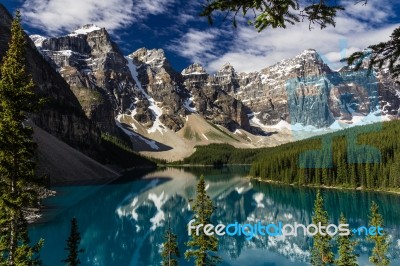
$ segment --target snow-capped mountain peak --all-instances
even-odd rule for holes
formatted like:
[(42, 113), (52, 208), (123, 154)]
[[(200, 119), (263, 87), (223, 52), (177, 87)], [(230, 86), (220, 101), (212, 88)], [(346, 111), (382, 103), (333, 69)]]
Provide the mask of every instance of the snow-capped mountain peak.
[(47, 37), (35, 34), (36, 35), (31, 35), (29, 36), (34, 43), (36, 47), (42, 47), (43, 43), (47, 38)]
[[(366, 116), (376, 110), (372, 110), (373, 89), (386, 90), (380, 100), (385, 110), (384, 114), (393, 115), (398, 113), (400, 100), (394, 92), (400, 91), (383, 74), (374, 78), (366, 78), (346, 72), (337, 72), (330, 69), (315, 49), (308, 49), (291, 58), (280, 61), (274, 65), (252, 73), (237, 73), (231, 63), (224, 64), (219, 71), (210, 75), (201, 64), (193, 63), (180, 73), (173, 69), (162, 49), (153, 49), (141, 48), (124, 58), (105, 30), (95, 25), (85, 25), (69, 35), (56, 38), (48, 38), (36, 35), (30, 36), (42, 53), (57, 71), (61, 74), (77, 95), (88, 117), (106, 132), (116, 129), (114, 117), (119, 114), (117, 122), (130, 126), (132, 132), (149, 137), (172, 134), (183, 129), (181, 136), (187, 139), (209, 139), (209, 136), (203, 137), (202, 132), (196, 134), (192, 128), (186, 128), (189, 115), (199, 116), (209, 122), (226, 128), (232, 132), (248, 132), (258, 134), (263, 131), (265, 126), (284, 124), (293, 130), (293, 125), (312, 126), (316, 129), (327, 128), (337, 120), (352, 122), (355, 112), (350, 112), (350, 107), (361, 115)], [(371, 89), (367, 93), (363, 87)]]
[(83, 35), (87, 34), (94, 31), (100, 30), (101, 28), (94, 24), (88, 24), (74, 30), (69, 36), (74, 36), (82, 34)]

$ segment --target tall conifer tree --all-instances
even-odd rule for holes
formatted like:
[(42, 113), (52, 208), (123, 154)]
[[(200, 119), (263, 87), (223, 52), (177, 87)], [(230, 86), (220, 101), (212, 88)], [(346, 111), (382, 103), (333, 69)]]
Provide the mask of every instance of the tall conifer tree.
[[(217, 265), (220, 261), (220, 257), (212, 253), (218, 251), (218, 240), (215, 235), (208, 236), (204, 234), (203, 230), (199, 230), (199, 235), (193, 234), (191, 239), (187, 243), (188, 250), (185, 253), (185, 259), (195, 258), (195, 266), (208, 266)], [(202, 175), (199, 182), (197, 186), (197, 193), (196, 198), (191, 206), (195, 214), (195, 221), (192, 225), (196, 226), (200, 224), (206, 225), (211, 223), (210, 219), (214, 209), (212, 201), (206, 192), (206, 188), (205, 181), (203, 175)]]
[[(358, 265), (357, 260), (357, 255), (354, 253), (354, 249), (357, 244), (357, 242), (351, 240), (351, 235), (344, 235), (342, 236), (338, 236), (338, 248), (339, 258), (335, 261), (335, 265), (340, 266), (356, 266)], [(342, 212), (340, 218), (339, 223), (342, 224), (347, 224), (347, 221)]]
[(69, 238), (67, 240), (67, 247), (64, 249), (69, 252), (68, 256), (65, 260), (61, 260), (68, 266), (76, 266), (81, 264), (80, 260), (79, 259), (79, 253), (83, 253), (84, 249), (79, 248), (81, 238), (78, 227), (77, 219), (74, 217), (71, 221), (71, 229)]
[[(331, 238), (328, 234), (324, 235), (317, 233), (312, 240), (314, 240), (312, 249), (311, 250), (311, 264), (315, 266), (320, 266), (331, 265), (333, 262), (334, 256), (332, 251)], [(324, 207), (324, 203), (323, 198), (319, 190), (316, 199), (314, 203), (314, 213), (312, 219), (312, 223), (318, 226), (319, 222), (323, 226), (327, 226), (329, 221), (328, 214)]]
[(162, 263), (163, 266), (177, 266), (178, 264), (177, 260), (175, 259), (180, 257), (180, 253), (178, 247), (177, 240), (177, 236), (172, 232), (169, 221), (168, 219), (168, 228), (165, 233), (164, 237), (165, 241), (163, 245), (162, 251), (161, 255), (163, 260)]
[[(375, 265), (386, 266), (390, 265), (390, 260), (387, 256), (389, 243), (386, 233), (383, 233), (383, 235), (375, 234), (377, 235), (369, 235), (367, 239), (374, 243), (374, 247), (372, 250), (372, 254), (369, 258), (369, 261)], [(383, 222), (384, 224), (383, 218), (381, 214), (379, 214), (379, 209), (378, 205), (374, 202), (372, 202), (369, 218), (369, 226), (375, 226), (376, 228), (380, 227), (383, 228)], [(378, 233), (378, 228), (377, 231)]]
[(26, 74), (25, 65), (25, 35), (20, 23), (21, 19), (18, 10), (16, 16), (12, 23), (11, 30), (11, 39), (8, 50), (2, 61), (0, 72), (1, 76), (0, 83), (0, 191), (0, 265), (39, 265), (38, 252), (42, 245), (42, 241), (32, 247), (29, 243), (27, 224), (25, 217), (30, 210), (38, 206), (37, 179), (35, 175), (35, 165), (34, 158), (35, 144), (32, 139), (32, 128), (26, 125), (27, 113), (35, 111), (38, 106), (33, 89), (34, 85), (32, 79)]

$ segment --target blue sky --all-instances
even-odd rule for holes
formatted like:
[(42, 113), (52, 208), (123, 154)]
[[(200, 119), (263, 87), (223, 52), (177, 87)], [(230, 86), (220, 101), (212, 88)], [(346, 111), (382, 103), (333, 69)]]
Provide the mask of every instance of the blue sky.
[(107, 29), (126, 55), (142, 47), (163, 49), (172, 65), (176, 70), (180, 71), (194, 61), (202, 63), (209, 72), (214, 72), (227, 62), (231, 63), (239, 73), (259, 70), (276, 62), (296, 55), (305, 49), (314, 48), (322, 55), (324, 60), (334, 68), (340, 67), (340, 58), (373, 43), (387, 40), (394, 28), (400, 26), (400, 1), (380, 0), (369, 0), (367, 5), (354, 5), (355, 0), (341, 0), (347, 10), (338, 14), (336, 28), (330, 27), (323, 30), (316, 28), (309, 32), (307, 22), (283, 29), (268, 29), (259, 33), (242, 21), (237, 29), (233, 28), (230, 22), (217, 21), (213, 26), (209, 25), (206, 18), (197, 16), (204, 1), (166, 0), (5, 0), (4, 4), (9, 11), (13, 12), (16, 8), (20, 8), (24, 19), (24, 27), (29, 34), (39, 34), (47, 36), (59, 36), (70, 32), (82, 25), (92, 23)]

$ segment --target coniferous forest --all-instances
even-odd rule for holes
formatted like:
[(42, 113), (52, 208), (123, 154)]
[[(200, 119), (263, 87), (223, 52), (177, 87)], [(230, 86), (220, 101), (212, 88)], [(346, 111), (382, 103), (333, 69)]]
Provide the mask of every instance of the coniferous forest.
[(196, 151), (190, 156), (186, 158), (181, 161), (175, 162), (172, 164), (179, 164), (202, 165), (213, 165), (240, 164), (251, 164), (256, 158), (264, 149), (238, 149), (228, 144), (211, 144), (206, 146), (196, 146)]
[(264, 150), (260, 156), (253, 164), (250, 171), (250, 175), (261, 179), (290, 184), (325, 186), (333, 186), (355, 188), (392, 190), (400, 188), (400, 146), (399, 142), (400, 120), (356, 127), (309, 139), (286, 144)]
[(173, 163), (209, 165), (238, 164), (252, 164), (250, 175), (261, 179), (289, 184), (345, 187), (354, 188), (392, 190), (400, 188), (400, 146), (399, 142), (400, 120), (355, 127), (307, 139), (281, 145), (276, 147), (257, 149), (239, 149), (227, 144), (214, 144), (196, 147), (196, 152), (182, 161)]

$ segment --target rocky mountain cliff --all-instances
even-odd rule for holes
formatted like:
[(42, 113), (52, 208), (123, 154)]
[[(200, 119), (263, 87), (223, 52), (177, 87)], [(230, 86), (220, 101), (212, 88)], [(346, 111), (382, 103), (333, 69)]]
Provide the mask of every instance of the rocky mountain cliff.
[[(133, 106), (136, 120), (142, 123), (153, 125), (152, 119), (156, 118), (163, 125), (171, 130), (176, 131), (182, 128), (184, 123), (183, 118), (187, 111), (183, 104), (188, 96), (187, 92), (181, 85), (181, 76), (171, 66), (165, 56), (163, 50), (148, 50), (145, 48), (141, 48), (128, 56), (128, 59), (132, 65), (133, 70), (132, 75), (137, 82), (138, 87), (142, 90), (143, 94), (147, 95), (147, 99), (150, 103), (150, 109), (145, 112), (140, 112), (144, 105), (139, 101)], [(157, 108), (152, 106), (157, 105)]]
[[(95, 156), (94, 154), (100, 141), (100, 132), (92, 122), (85, 116), (80, 103), (77, 98), (71, 91), (68, 84), (65, 81), (56, 71), (53, 67), (49, 65), (43, 57), (37, 50), (34, 44), (27, 36), (26, 39), (28, 43), (26, 50), (27, 68), (28, 72), (32, 75), (33, 80), (36, 85), (36, 90), (37, 94), (46, 99), (46, 103), (38, 114), (30, 116), (37, 125), (74, 147), (76, 147), (88, 154)], [(4, 56), (8, 48), (8, 43), (10, 39), (10, 29), (12, 18), (6, 9), (0, 4), (0, 40), (0, 59)]]
[(192, 96), (192, 102), (194, 102), (195, 110), (197, 111), (203, 116), (217, 124), (222, 125), (232, 131), (235, 131), (238, 125), (245, 130), (250, 131), (250, 126), (247, 114), (251, 112), (242, 102), (229, 93), (228, 87), (234, 86), (234, 80), (230, 75), (236, 74), (233, 72), (229, 73), (224, 76), (223, 71), (218, 72), (216, 76), (210, 76), (200, 64), (193, 64), (182, 71), (184, 85), (190, 92)]
[[(167, 129), (177, 131), (183, 127), (185, 115), (193, 112), (192, 96), (184, 84), (184, 77), (173, 69), (161, 49), (155, 50), (140, 49), (126, 57), (120, 52), (116, 44), (112, 42), (106, 30), (93, 25), (86, 25), (65, 36), (48, 38), (37, 35), (31, 35), (32, 39), (44, 57), (61, 75), (69, 85), (85, 111), (86, 116), (97, 124), (102, 131), (111, 132), (116, 130), (114, 118), (119, 114), (128, 114), (151, 131)], [(208, 114), (207, 118), (214, 122), (231, 128), (241, 127), (249, 129), (247, 117), (238, 101), (220, 89), (211, 87), (204, 90), (202, 95), (206, 95), (208, 106), (203, 104), (200, 113)], [(213, 109), (206, 108), (213, 104)]]
[(70, 86), (71, 89), (81, 104), (87, 117), (98, 125), (101, 130), (109, 132), (115, 131), (115, 124), (114, 119), (118, 112), (122, 112), (130, 108), (131, 97), (138, 96), (134, 89), (135, 83), (130, 74), (126, 60), (105, 30), (92, 25), (88, 25), (77, 30), (66, 36), (54, 38), (46, 38), (36, 35), (30, 36), (44, 57), (61, 75)]
[[(399, 87), (388, 75), (387, 70), (376, 71), (375, 75), (368, 75), (366, 68), (355, 72), (350, 68), (344, 68), (338, 71), (331, 70), (315, 50), (309, 49), (290, 59), (283, 60), (274, 65), (252, 73), (239, 73), (228, 63), (214, 74), (209, 74), (201, 64), (193, 63), (180, 73), (173, 69), (163, 50), (142, 48), (125, 57), (105, 29), (92, 25), (86, 25), (65, 36), (48, 38), (36, 35), (31, 37), (41, 54), (68, 83), (83, 109), (87, 118), (92, 121), (103, 131), (114, 133), (121, 124), (136, 135), (140, 131), (141, 137), (153, 138), (152, 133), (169, 131), (176, 132), (183, 129), (188, 115), (196, 113), (212, 124), (222, 126), (236, 134), (239, 129), (254, 135), (265, 134), (269, 126), (273, 126), (283, 121), (288, 124), (321, 128), (329, 127), (336, 121), (349, 124), (368, 116), (381, 117), (398, 117), (400, 108)], [(138, 131), (136, 122), (145, 129)]]
[(372, 112), (381, 110), (383, 114), (399, 116), (399, 98), (396, 94), (400, 87), (389, 78), (386, 70), (377, 71), (376, 75), (368, 75), (366, 69), (355, 71), (344, 68), (339, 71), (333, 71), (326, 65), (315, 50), (310, 49), (304, 51), (296, 57), (282, 61), (272, 66), (263, 69), (259, 72), (236, 74), (233, 80), (226, 87), (229, 93), (247, 105), (264, 124), (272, 125), (284, 120), (293, 125), (299, 123), (304, 126), (311, 125), (318, 128), (330, 126), (335, 120), (343, 120), (351, 123), (354, 114), (365, 116)]

